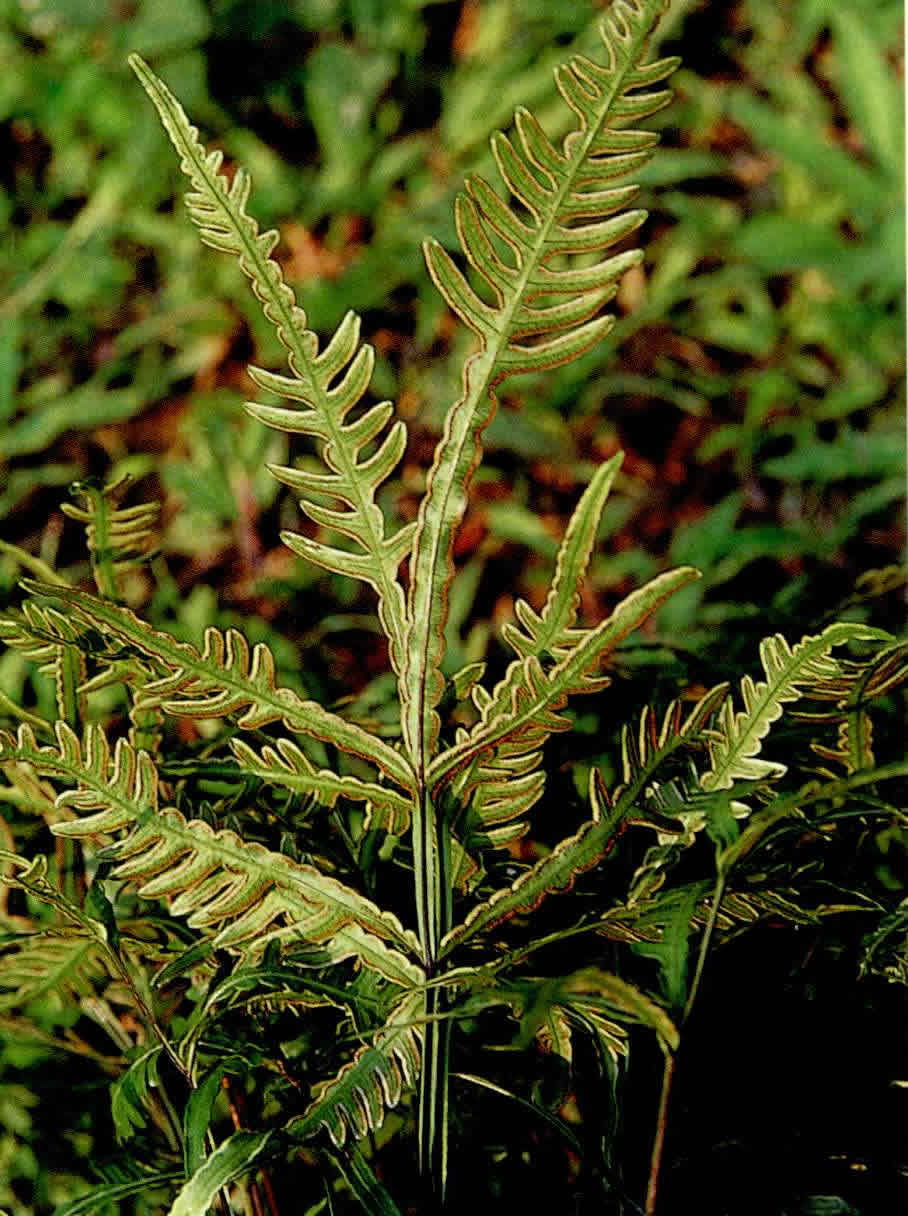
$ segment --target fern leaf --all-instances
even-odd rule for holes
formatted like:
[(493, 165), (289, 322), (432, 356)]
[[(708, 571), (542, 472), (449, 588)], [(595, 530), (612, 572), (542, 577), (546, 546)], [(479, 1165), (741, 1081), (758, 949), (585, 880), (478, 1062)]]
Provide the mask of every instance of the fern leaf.
[(725, 693), (726, 685), (719, 685), (705, 694), (693, 707), (682, 722), (673, 705), (666, 713), (659, 747), (648, 752), (644, 763), (637, 767), (612, 798), (595, 769), (590, 774), (589, 793), (592, 815), (573, 835), (562, 840), (555, 849), (506, 887), (495, 892), (484, 902), (474, 907), (463, 922), (449, 933), (442, 944), (442, 956), (474, 937), (517, 915), (532, 912), (550, 894), (570, 889), (578, 876), (592, 868), (610, 853), (620, 835), (634, 822), (652, 826), (652, 816), (637, 811), (638, 799), (658, 767), (679, 749), (693, 742), (704, 733), (705, 725)]
[(301, 751), (289, 739), (278, 740), (275, 747), (265, 747), (259, 755), (244, 742), (234, 739), (230, 745), (244, 773), (281, 787), (314, 796), (323, 805), (332, 808), (340, 797), (367, 804), (366, 829), (379, 828), (399, 836), (409, 824), (412, 802), (391, 789), (347, 775), (339, 776), (328, 770), (316, 770)]
[(266, 645), (259, 643), (251, 650), (239, 631), (207, 629), (201, 653), (189, 643), (179, 642), (162, 631), (155, 630), (124, 607), (77, 590), (29, 583), (29, 590), (63, 599), (79, 617), (107, 637), (152, 660), (165, 675), (149, 681), (143, 673), (136, 706), (144, 709), (159, 706), (169, 713), (202, 718), (238, 714), (238, 725), (249, 730), (279, 720), (290, 730), (327, 742), (376, 764), (389, 778), (405, 789), (412, 789), (414, 779), (405, 759), (385, 742), (312, 701), (302, 699), (292, 690), (276, 686), (274, 660)]
[(819, 635), (805, 638), (792, 648), (780, 634), (761, 641), (760, 656), (766, 679), (757, 683), (747, 675), (740, 684), (745, 710), (735, 712), (731, 696), (724, 703), (714, 728), (707, 733), (711, 765), (700, 777), (701, 787), (707, 791), (730, 789), (736, 780), (760, 780), (781, 775), (787, 770), (783, 764), (759, 758), (762, 742), (773, 723), (781, 717), (784, 704), (801, 698), (805, 687), (840, 675), (839, 665), (828, 654), (832, 648), (850, 641), (892, 641), (891, 636), (883, 631), (855, 623), (841, 622), (830, 626)]
[(205, 1161), (181, 1189), (169, 1211), (167, 1216), (206, 1216), (222, 1188), (247, 1174), (264, 1160), (263, 1154), (274, 1133), (270, 1131), (255, 1132), (235, 1131)]
[(188, 822), (176, 808), (160, 809), (157, 773), (148, 754), (134, 751), (125, 739), (118, 740), (113, 756), (101, 728), (88, 726), (83, 744), (64, 723), (56, 724), (57, 746), (39, 747), (28, 727), (21, 726), (17, 738), (0, 731), (0, 760), (27, 763), (43, 775), (62, 780), (70, 787), (58, 797), (58, 805), (93, 814), (52, 827), (57, 835), (74, 838), (110, 835), (130, 827), (130, 833), (106, 847), (105, 856), (116, 863), (113, 876), (134, 882), (142, 898), (167, 898), (174, 915), (188, 917), (188, 923), (214, 933), (215, 947), (257, 951), (270, 937), (298, 937), (327, 945), (333, 961), (354, 957), (392, 982), (408, 988), (421, 982), (422, 974), (401, 952), (418, 953), (418, 941), (394, 916), (331, 877), (256, 844), (245, 844), (233, 831), (216, 831), (201, 821)]
[(159, 512), (159, 503), (149, 503), (122, 509), (120, 504), (132, 480), (126, 476), (101, 488), (89, 481), (71, 483), (70, 493), (81, 498), (84, 506), (64, 502), (60, 507), (64, 514), (85, 524), (93, 574), (99, 594), (112, 599), (119, 599), (119, 580), (122, 575), (135, 568), (151, 556)]
[(69, 1003), (78, 1003), (85, 995), (94, 995), (99, 985), (110, 978), (103, 948), (97, 937), (70, 927), (65, 933), (47, 931), (14, 935), (4, 943), (0, 963), (0, 1010), (18, 1008), (40, 997), (49, 997), (56, 1011), (61, 1012)]
[(31, 660), (39, 664), (38, 671), (52, 679), (55, 685), (57, 715), (71, 725), (76, 726), (82, 721), (85, 707), (85, 691), (86, 667), (84, 657), (73, 644), (76, 640), (79, 630), (65, 615), (51, 608), (42, 608), (30, 601), (24, 601), (21, 615), (11, 615), (0, 618), (0, 641), (10, 648), (18, 650)]
[[(556, 73), (558, 87), (578, 119), (558, 151), (529, 112), (516, 112), (517, 143), (500, 134), (491, 143), (503, 184), (524, 209), (520, 214), (479, 177), (469, 178), (456, 206), (457, 227), (464, 253), (493, 296), (493, 306), (482, 301), (438, 242), (426, 242), (425, 253), (430, 273), (449, 305), (477, 334), (481, 347), (465, 366), (462, 396), (449, 412), (418, 517), (408, 605), (408, 632), (402, 701), (407, 700), (403, 734), (414, 766), (421, 776), (436, 748), (439, 729), (437, 706), (443, 691), (442, 658), (454, 535), (464, 514), (470, 481), (481, 456), (481, 437), (495, 410), (495, 388), (506, 376), (561, 364), (585, 352), (608, 332), (614, 319), (596, 314), (616, 292), (619, 275), (643, 257), (639, 250), (623, 252), (582, 268), (556, 266), (552, 261), (575, 252), (604, 251), (638, 227), (646, 216), (642, 210), (620, 213), (634, 195), (633, 187), (611, 188), (610, 182), (645, 163), (657, 136), (623, 128), (630, 119), (653, 113), (669, 101), (668, 90), (643, 95), (631, 92), (666, 79), (679, 63), (674, 58), (643, 66), (649, 36), (664, 9), (664, 0), (619, 0), (601, 26), (609, 62), (604, 67), (578, 56)], [(497, 253), (500, 241), (508, 248), (507, 256)]]
[[(392, 536), (385, 536), (385, 521), (374, 494), (402, 456), (407, 439), (404, 423), (396, 420), (371, 457), (363, 458), (363, 448), (384, 429), (393, 411), (390, 402), (381, 402), (353, 421), (346, 420), (369, 387), (374, 361), (374, 348), (359, 343), (359, 318), (349, 312), (321, 352), (316, 334), (307, 328), (307, 319), (271, 254), (279, 238), (277, 231), (259, 232), (257, 222), (245, 211), (251, 184), (247, 173), (238, 167), (230, 184), (219, 171), (223, 155), (219, 151), (207, 152), (177, 99), (136, 54), (128, 59), (157, 110), (193, 189), (186, 195), (186, 206), (204, 244), (236, 256), (288, 356), (291, 377), (252, 368), (250, 374), (259, 387), (291, 399), (295, 408), (280, 408), (250, 403), (247, 410), (265, 424), (285, 431), (315, 436), (322, 444), (322, 457), (330, 472), (313, 481), (304, 471), (272, 466), (273, 474), (303, 494), (302, 507), (309, 517), (350, 537), (357, 546), (354, 552), (314, 542), (292, 532), (282, 536), (291, 549), (326, 569), (356, 577), (370, 584), (378, 592), (378, 615), (389, 641), (392, 666), (401, 671), (406, 602), (396, 573), (412, 542), (413, 527), (406, 526)], [(310, 497), (314, 493), (339, 500), (346, 510), (329, 510)]]
[(625, 598), (597, 628), (581, 632), (581, 637), (548, 672), (535, 654), (513, 662), (482, 708), (482, 718), (466, 737), (438, 757), (429, 769), (428, 780), (434, 791), (477, 758), (496, 749), (498, 757), (512, 758), (537, 753), (551, 732), (569, 728), (569, 720), (560, 712), (570, 695), (600, 690), (608, 680), (591, 674), (606, 656), (647, 619), (670, 595), (701, 576), (692, 567), (681, 567), (658, 576)]
[(609, 492), (622, 462), (624, 453), (620, 453), (598, 468), (572, 516), (558, 553), (554, 578), (541, 615), (537, 615), (524, 600), (517, 600), (514, 611), (523, 629), (508, 623), (502, 630), (503, 636), (521, 658), (548, 653), (557, 656), (578, 640), (572, 631), (580, 599), (580, 591)]
[(349, 1137), (356, 1140), (381, 1127), (386, 1110), (396, 1107), (404, 1092), (412, 1088), (419, 1073), (422, 1029), (416, 1022), (422, 1012), (422, 998), (420, 993), (410, 993), (400, 1001), (384, 1026), (369, 1043), (362, 1047), (335, 1077), (321, 1085), (308, 1110), (288, 1124), (285, 1130), (293, 1139), (304, 1140), (325, 1129), (336, 1148), (341, 1148)]
[(593, 807), (593, 818), (585, 822), (575, 834), (561, 840), (554, 850), (508, 886), (495, 892), (486, 900), (472, 909), (464, 921), (448, 933), (442, 942), (440, 956), (445, 957), (462, 944), (517, 915), (532, 912), (549, 894), (570, 889), (579, 875), (593, 867), (607, 855), (623, 828), (625, 810), (623, 806), (612, 810), (603, 818), (603, 798), (593, 772), (590, 782), (590, 794)]

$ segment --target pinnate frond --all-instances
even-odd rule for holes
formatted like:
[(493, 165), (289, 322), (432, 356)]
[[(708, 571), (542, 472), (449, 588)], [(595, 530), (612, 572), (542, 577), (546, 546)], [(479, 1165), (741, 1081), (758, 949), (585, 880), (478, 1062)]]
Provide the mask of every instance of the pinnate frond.
[(151, 757), (119, 739), (113, 754), (100, 727), (86, 727), (84, 744), (64, 723), (56, 724), (56, 745), (39, 746), (28, 726), (21, 726), (16, 737), (0, 732), (0, 763), (10, 760), (31, 765), (40, 774), (64, 781), (69, 786), (57, 799), (59, 805), (81, 813), (82, 817), (52, 827), (56, 835), (81, 839), (130, 831), (105, 848), (105, 857), (115, 863), (114, 876), (135, 883), (142, 898), (168, 900), (173, 915), (187, 917), (189, 924), (212, 933), (217, 947), (258, 951), (270, 937), (295, 937), (326, 944), (333, 962), (354, 957), (391, 981), (407, 988), (420, 982), (421, 972), (405, 955), (418, 953), (417, 940), (396, 918), (335, 879), (255, 843), (247, 844), (229, 830), (216, 831), (203, 821), (188, 821), (176, 808), (159, 806), (159, 782)]
[(819, 635), (805, 638), (792, 648), (780, 634), (764, 639), (760, 646), (760, 656), (766, 679), (758, 682), (747, 676), (740, 682), (744, 709), (736, 713), (731, 696), (726, 700), (713, 727), (707, 734), (711, 766), (701, 774), (700, 782), (704, 791), (730, 789), (736, 780), (763, 780), (786, 772), (786, 765), (760, 758), (758, 754), (773, 723), (781, 717), (784, 704), (798, 700), (813, 685), (836, 678), (842, 671), (829, 652), (832, 648), (850, 641), (891, 641), (890, 635), (881, 630), (857, 623), (840, 622), (830, 626)]
[(0, 1011), (19, 1008), (40, 997), (48, 998), (57, 1012), (62, 1012), (70, 1002), (77, 1004), (83, 997), (95, 994), (100, 986), (110, 978), (107, 956), (97, 936), (76, 927), (69, 927), (64, 931), (47, 930), (11, 935), (0, 943)]
[(400, 1001), (385, 1024), (332, 1079), (321, 1084), (308, 1110), (287, 1125), (286, 1131), (294, 1139), (306, 1139), (325, 1129), (336, 1148), (341, 1148), (348, 1138), (359, 1139), (380, 1127), (387, 1110), (395, 1107), (405, 1092), (413, 1087), (419, 1074), (422, 1028), (418, 1021), (422, 1013), (422, 994), (410, 993)]
[(425, 253), (430, 273), (449, 306), (477, 333), (481, 347), (465, 366), (462, 396), (449, 412), (419, 513), (409, 593), (407, 663), (401, 690), (422, 689), (406, 702), (405, 739), (416, 769), (421, 772), (435, 751), (440, 726), (436, 708), (443, 691), (441, 667), (454, 535), (464, 514), (470, 481), (481, 456), (481, 437), (494, 412), (496, 386), (509, 375), (552, 367), (578, 357), (606, 335), (614, 321), (599, 311), (615, 294), (621, 274), (642, 259), (639, 249), (607, 255), (590, 265), (562, 265), (564, 257), (602, 253), (640, 227), (646, 212), (626, 209), (636, 192), (633, 186), (614, 187), (613, 182), (646, 162), (658, 137), (649, 132), (627, 129), (628, 123), (656, 112), (670, 100), (669, 91), (636, 92), (666, 79), (679, 63), (675, 58), (644, 64), (649, 37), (665, 7), (664, 0), (618, 0), (601, 26), (608, 62), (602, 66), (577, 55), (555, 73), (558, 87), (578, 122), (557, 150), (528, 110), (516, 113), (517, 140), (496, 134), (491, 144), (505, 189), (517, 202), (511, 206), (480, 177), (470, 177), (455, 206), (458, 233), (465, 257), (485, 284), (495, 303), (484, 302), (438, 242), (426, 242)]
[[(398, 566), (410, 549), (413, 527), (404, 527), (392, 536), (385, 536), (385, 521), (374, 494), (401, 458), (407, 441), (404, 423), (396, 420), (370, 457), (363, 450), (384, 430), (394, 410), (390, 402), (380, 402), (350, 422), (349, 416), (370, 386), (375, 351), (359, 342), (359, 318), (349, 312), (321, 352), (317, 335), (307, 327), (307, 318), (271, 254), (280, 237), (274, 229), (260, 234), (257, 223), (245, 210), (252, 184), (246, 171), (237, 167), (231, 183), (221, 172), (222, 152), (207, 152), (179, 102), (136, 54), (128, 59), (156, 108), (192, 186), (184, 201), (205, 245), (234, 255), (287, 353), (291, 376), (280, 376), (257, 368), (249, 371), (258, 386), (294, 401), (293, 409), (250, 403), (249, 412), (272, 428), (315, 436), (322, 444), (322, 458), (330, 472), (316, 475), (290, 468), (272, 467), (275, 476), (303, 494), (302, 506), (308, 517), (341, 533), (356, 542), (352, 551), (318, 543), (296, 533), (282, 534), (290, 548), (324, 568), (364, 580), (378, 592), (380, 619), (389, 641), (392, 666), (401, 670), (405, 608), (403, 593), (397, 577)], [(318, 501), (326, 496), (343, 504), (343, 510), (327, 507)]]
[[(506, 887), (495, 892), (486, 900), (472, 909), (464, 921), (446, 937), (443, 948), (445, 954), (470, 939), (515, 916), (529, 913), (551, 894), (571, 889), (577, 877), (602, 861), (611, 851), (620, 835), (632, 824), (654, 827), (652, 811), (641, 811), (639, 804), (641, 795), (657, 770), (676, 752), (702, 736), (706, 724), (724, 697), (727, 685), (719, 685), (702, 696), (682, 720), (679, 705), (673, 702), (666, 712), (654, 746), (647, 746), (638, 757), (639, 763), (625, 769), (625, 779), (613, 794), (609, 794), (598, 772), (593, 769), (590, 774), (589, 797), (592, 815), (572, 836), (564, 838), (550, 853)], [(647, 718), (645, 732), (649, 739), (651, 724)]]
[(506, 623), (501, 634), (520, 657), (549, 654), (559, 658), (577, 642), (584, 632), (573, 628), (580, 600), (580, 592), (608, 495), (623, 459), (622, 452), (597, 469), (572, 516), (558, 552), (554, 577), (542, 612), (538, 615), (522, 598), (515, 603), (515, 612), (521, 627)]
[(23, 604), (21, 614), (10, 614), (0, 618), (0, 642), (12, 649), (18, 650), (31, 660), (39, 664), (38, 671), (54, 681), (58, 716), (73, 725), (81, 721), (85, 707), (85, 691), (86, 667), (84, 658), (76, 644), (81, 629), (66, 616), (52, 608), (39, 606), (33, 601), (26, 600)]
[(243, 741), (235, 739), (231, 741), (231, 749), (245, 774), (257, 777), (271, 784), (315, 797), (323, 806), (334, 807), (339, 797), (367, 804), (366, 829), (380, 828), (399, 836), (407, 827), (413, 802), (392, 789), (348, 775), (340, 776), (328, 770), (316, 770), (300, 749), (288, 739), (278, 740), (274, 747), (265, 746), (259, 755)]
[(119, 598), (119, 578), (149, 558), (154, 545), (160, 507), (154, 502), (123, 508), (120, 504), (130, 485), (131, 478), (127, 476), (101, 487), (89, 481), (71, 483), (70, 493), (82, 499), (82, 506), (64, 502), (60, 507), (64, 514), (85, 524), (93, 574), (99, 594), (114, 599)]
[(413, 777), (404, 758), (381, 739), (289, 689), (277, 686), (274, 658), (263, 642), (251, 647), (237, 630), (206, 629), (203, 650), (150, 627), (127, 608), (73, 589), (30, 584), (30, 589), (63, 599), (84, 622), (118, 644), (117, 654), (125, 648), (151, 661), (161, 673), (160, 678), (149, 680), (143, 673), (137, 693), (137, 708), (161, 707), (167, 713), (199, 718), (212, 718), (237, 715), (238, 725), (245, 729), (254, 729), (279, 720), (290, 730), (331, 743), (347, 753), (357, 755), (373, 763), (400, 786), (411, 788)]
[(507, 813), (502, 798), (507, 778), (521, 776), (524, 783), (515, 793), (515, 803), (524, 811), (523, 792), (541, 793), (530, 785), (529, 772), (538, 765), (543, 744), (553, 732), (569, 729), (570, 721), (561, 711), (571, 695), (597, 691), (608, 685), (608, 678), (593, 674), (607, 656), (677, 590), (700, 576), (694, 568), (684, 567), (660, 575), (622, 600), (609, 617), (593, 629), (580, 631), (580, 639), (562, 652), (558, 662), (547, 671), (535, 654), (513, 661), (492, 693), (476, 699), (482, 715), (478, 723), (432, 764), (427, 778), (434, 789), (472, 765), (472, 773), (458, 793), (465, 798), (474, 786), (486, 789), (496, 817), (492, 830), (497, 832)]

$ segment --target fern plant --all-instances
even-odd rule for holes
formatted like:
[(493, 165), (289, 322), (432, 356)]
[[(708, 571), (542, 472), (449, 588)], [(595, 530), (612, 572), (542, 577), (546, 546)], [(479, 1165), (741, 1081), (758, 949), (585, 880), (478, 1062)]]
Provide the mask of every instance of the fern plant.
[[(451, 1035), (497, 1007), (516, 1023), (515, 1044), (535, 1044), (570, 1070), (577, 1030), (592, 1037), (612, 1071), (627, 1057), (630, 1025), (648, 1027), (667, 1060), (646, 1210), (654, 1212), (672, 1069), (713, 936), (762, 915), (820, 916), (788, 888), (732, 889), (744, 858), (791, 819), (905, 772), (905, 765), (874, 766), (867, 703), (905, 678), (905, 653), (888, 634), (860, 623), (837, 623), (792, 645), (779, 635), (763, 641), (760, 677), (698, 690), (624, 727), (619, 781), (590, 770), (585, 820), (536, 862), (500, 879), (535, 811), (548, 816), (546, 743), (572, 726), (569, 701), (608, 689), (617, 651), (674, 594), (699, 577), (689, 566), (664, 572), (620, 601), (603, 622), (578, 624), (581, 588), (621, 455), (599, 467), (579, 501), (559, 549), (550, 590), (539, 611), (520, 600), (502, 638), (515, 655), (498, 680), (486, 683), (483, 665), (449, 673), (443, 653), (455, 544), (502, 381), (574, 360), (607, 335), (614, 318), (603, 310), (643, 252), (626, 244), (645, 219), (626, 180), (649, 159), (657, 137), (635, 125), (667, 105), (676, 58), (647, 59), (664, 0), (616, 0), (602, 24), (603, 62), (576, 57), (555, 72), (574, 127), (557, 147), (528, 110), (517, 110), (514, 135), (492, 138), (500, 185), (469, 177), (455, 207), (461, 258), (428, 240), (425, 263), (445, 302), (477, 337), (435, 453), (415, 524), (387, 519), (380, 491), (406, 449), (406, 429), (390, 402), (367, 402), (375, 357), (351, 311), (327, 341), (319, 340), (272, 255), (279, 235), (261, 231), (247, 209), (251, 180), (238, 166), (228, 178), (164, 83), (135, 55), (129, 61), (158, 111), (190, 184), (186, 205), (204, 243), (237, 259), (288, 357), (284, 370), (248, 369), (265, 398), (246, 407), (265, 426), (314, 439), (323, 468), (272, 467), (314, 527), (282, 535), (294, 554), (371, 587), (401, 706), (399, 743), (278, 683), (272, 651), (235, 630), (208, 629), (200, 648), (150, 626), (122, 602), (122, 580), (153, 539), (154, 507), (121, 508), (122, 486), (79, 486), (84, 505), (64, 509), (87, 526), (96, 594), (72, 585), (25, 553), (13, 553), (27, 571), (23, 607), (0, 621), (2, 641), (39, 663), (56, 685), (57, 720), (5, 703), (18, 728), (0, 732), (5, 801), (51, 828), (57, 849), (26, 859), (9, 840), (0, 857), (23, 914), (6, 912), (0, 1006), (64, 1049), (88, 1056), (113, 1075), (112, 1114), (118, 1138), (145, 1146), (66, 1212), (92, 1211), (159, 1187), (173, 1216), (231, 1210), (237, 1181), (247, 1177), (255, 1211), (278, 1211), (270, 1176), (317, 1148), (367, 1212), (397, 1211), (356, 1142), (376, 1136), (392, 1110), (413, 1093), (424, 1211), (446, 1204)], [(840, 733), (805, 756), (803, 773), (762, 753), (785, 708), (805, 698), (827, 705), (821, 721)], [(625, 836), (646, 842), (645, 853), (571, 926), (544, 931), (536, 910), (592, 873), (604, 880)], [(283, 1055), (260, 1036), (286, 1016), (346, 1030), (326, 1049), (309, 1030)], [(47, 994), (91, 1017), (113, 1046), (104, 1053), (56, 1026)], [(563, 975), (537, 974), (533, 956), (579, 934), (595, 946)], [(661, 980), (632, 982), (611, 964), (612, 941), (658, 963)], [(679, 863), (707, 835), (716, 845), (712, 881), (679, 882)], [(378, 902), (377, 856), (405, 866), (409, 893)], [(243, 1077), (261, 1070), (268, 1095), (250, 1126), (241, 1116)], [(215, 723), (188, 754), (169, 724), (175, 719)], [(98, 696), (116, 686), (127, 714), (97, 713)], [(237, 1130), (222, 1137), (216, 1109), (224, 1093)], [(809, 772), (817, 754), (836, 771)], [(701, 943), (687, 978), (692, 935)]]

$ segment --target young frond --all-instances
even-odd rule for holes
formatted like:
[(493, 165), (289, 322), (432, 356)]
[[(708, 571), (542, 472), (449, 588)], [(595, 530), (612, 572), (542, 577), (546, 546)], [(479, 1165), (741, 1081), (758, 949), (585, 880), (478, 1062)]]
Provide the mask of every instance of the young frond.
[[(396, 420), (369, 458), (363, 449), (384, 430), (394, 410), (390, 402), (379, 402), (351, 421), (348, 417), (359, 404), (370, 384), (374, 362), (373, 347), (359, 343), (359, 318), (349, 312), (323, 350), (271, 252), (280, 238), (274, 229), (260, 234), (257, 222), (245, 211), (252, 184), (246, 171), (237, 167), (231, 183), (221, 172), (222, 152), (207, 152), (179, 102), (137, 54), (128, 59), (157, 110), (193, 188), (186, 195), (186, 206), (204, 244), (235, 256), (288, 356), (290, 377), (255, 368), (249, 370), (258, 387), (294, 401), (293, 409), (250, 403), (248, 412), (269, 426), (319, 439), (328, 473), (313, 475), (292, 468), (272, 467), (273, 474), (303, 495), (301, 505), (311, 519), (339, 532), (356, 542), (353, 551), (313, 541), (296, 533), (282, 534), (291, 549), (326, 569), (355, 577), (369, 583), (379, 595), (379, 617), (389, 641), (392, 666), (401, 669), (405, 606), (397, 572), (412, 543), (412, 526), (401, 528), (393, 536), (385, 536), (385, 520), (374, 494), (402, 457), (407, 440), (404, 422)], [(339, 501), (344, 509), (329, 508), (319, 501), (325, 497)]]
[(538, 657), (549, 654), (558, 659), (583, 635), (573, 628), (579, 604), (582, 585), (608, 496), (623, 459), (622, 452), (598, 468), (572, 516), (558, 552), (554, 578), (541, 614), (537, 615), (523, 599), (515, 603), (515, 612), (521, 627), (509, 623), (504, 625), (502, 632), (504, 638), (522, 659), (532, 654)]
[(119, 580), (122, 575), (136, 568), (151, 557), (160, 508), (158, 503), (149, 503), (123, 508), (120, 504), (128, 489), (131, 480), (127, 475), (116, 482), (99, 487), (90, 481), (73, 482), (69, 492), (82, 500), (82, 505), (63, 503), (60, 508), (66, 515), (85, 524), (93, 574), (99, 594), (110, 599), (119, 599)]

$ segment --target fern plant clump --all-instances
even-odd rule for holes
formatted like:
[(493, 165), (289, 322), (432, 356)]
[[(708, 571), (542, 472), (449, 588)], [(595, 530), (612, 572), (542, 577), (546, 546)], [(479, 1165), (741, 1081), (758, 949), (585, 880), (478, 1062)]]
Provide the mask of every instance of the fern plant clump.
[[(444, 656), (457, 539), (502, 382), (580, 358), (615, 325), (607, 306), (644, 253), (628, 241), (644, 222), (633, 182), (658, 140), (637, 125), (667, 105), (677, 58), (650, 59), (649, 46), (665, 0), (615, 0), (603, 20), (601, 61), (575, 56), (555, 73), (574, 125), (558, 146), (526, 108), (516, 110), (513, 133), (492, 138), (499, 183), (468, 177), (454, 207), (459, 251), (428, 239), (425, 264), (446, 305), (476, 336), (450, 404), (415, 522), (389, 518), (381, 491), (406, 451), (407, 431), (392, 402), (370, 400), (375, 355), (351, 311), (327, 340), (316, 336), (273, 254), (279, 234), (261, 231), (249, 211), (250, 176), (207, 149), (176, 98), (138, 55), (129, 62), (158, 112), (190, 185), (185, 204), (204, 244), (237, 260), (287, 356), (283, 369), (248, 368), (261, 397), (246, 408), (262, 425), (313, 440), (321, 466), (271, 465), (311, 525), (282, 537), (299, 558), (371, 587), (399, 703), (399, 730), (386, 732), (280, 684), (272, 650), (236, 629), (208, 629), (200, 647), (152, 627), (122, 602), (122, 575), (154, 546), (155, 507), (122, 508), (122, 485), (76, 487), (82, 505), (63, 508), (86, 526), (95, 592), (72, 584), (25, 553), (22, 609), (0, 619), (0, 639), (39, 664), (57, 689), (55, 721), (4, 701), (0, 753), (6, 802), (53, 834), (49, 850), (31, 848), (32, 827), (7, 832), (0, 859), (23, 914), (6, 914), (0, 990), (4, 1015), (22, 1020), (42, 1001), (80, 1011), (109, 1039), (102, 1053), (68, 1027), (57, 1039), (110, 1074), (112, 1119), (125, 1163), (106, 1169), (94, 1191), (65, 1208), (71, 1216), (152, 1194), (172, 1216), (234, 1211), (276, 1212), (302, 1171), (320, 1169), (368, 1213), (398, 1211), (374, 1167), (388, 1138), (414, 1131), (424, 1212), (448, 1205), (452, 1085), (527, 1107), (574, 1148), (579, 1142), (563, 1117), (576, 1055), (593, 1044), (605, 1091), (616, 1093), (632, 1042), (662, 1053), (664, 1069), (645, 1204), (654, 1213), (674, 1065), (711, 945), (722, 932), (765, 916), (818, 917), (787, 884), (748, 872), (750, 854), (848, 803), (855, 814), (907, 766), (874, 760), (870, 704), (905, 680), (906, 647), (863, 622), (835, 622), (800, 640), (772, 634), (760, 644), (758, 675), (691, 689), (624, 722), (614, 778), (591, 766), (582, 821), (531, 863), (520, 855), (533, 815), (555, 831), (546, 745), (572, 728), (575, 699), (609, 690), (620, 647), (700, 574), (690, 566), (665, 571), (624, 597), (602, 622), (580, 622), (581, 591), (622, 455), (595, 469), (559, 546), (547, 598), (535, 609), (522, 599), (501, 634), (513, 657), (495, 681), (479, 663), (451, 672)], [(507, 1025), (511, 1050), (536, 1050), (560, 1078), (555, 1099), (517, 1097), (491, 1077), (456, 1069), (476, 1027)], [(795, 765), (773, 758), (776, 727), (810, 721), (816, 740)], [(639, 1211), (606, 1144), (596, 1183), (614, 1211)], [(566, 919), (542, 919), (575, 886), (589, 894)], [(97, 708), (113, 687), (126, 702), (122, 718)], [(187, 748), (174, 724), (208, 723)], [(712, 872), (690, 879), (701, 855), (713, 858)]]

